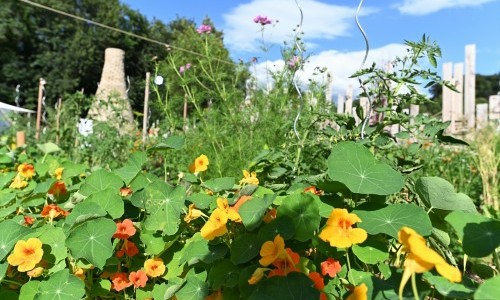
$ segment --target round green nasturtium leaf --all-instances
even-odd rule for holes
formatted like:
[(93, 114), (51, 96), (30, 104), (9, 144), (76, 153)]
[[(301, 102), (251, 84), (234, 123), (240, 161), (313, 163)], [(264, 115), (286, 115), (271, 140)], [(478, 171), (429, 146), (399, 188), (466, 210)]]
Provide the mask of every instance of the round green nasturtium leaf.
[[(462, 283), (455, 283), (451, 282), (445, 278), (440, 276), (434, 276), (429, 273), (424, 274), (424, 279), (430, 283), (440, 294), (448, 298), (459, 299), (471, 299), (473, 292), (474, 294), (474, 289), (465, 285)], [(477, 299), (489, 299), (487, 298), (474, 298)]]
[(353, 245), (352, 250), (355, 255), (359, 259), (363, 262), (369, 264), (375, 264), (382, 261), (387, 260), (389, 256), (387, 243), (372, 239), (369, 239), (363, 243), (359, 245)]
[(182, 286), (184, 284), (184, 280), (180, 278), (176, 277), (174, 277), (168, 280), (168, 284), (163, 283), (161, 284), (155, 284), (153, 288), (153, 298), (156, 299), (171, 299), (175, 294)]
[(50, 227), (44, 226), (44, 230), (39, 237), (42, 242), (45, 252), (46, 250), (45, 248), (47, 245), (50, 251), (43, 254), (50, 253), (50, 256), (54, 258), (53, 264), (57, 264), (58, 262), (67, 258), (67, 248), (64, 243), (66, 237), (64, 233), (62, 228), (58, 227)]
[(254, 234), (252, 232), (247, 234), (242, 234), (235, 238), (231, 245), (230, 254), (231, 252), (231, 261), (235, 264), (242, 264), (247, 262), (259, 255), (260, 249), (262, 245), (263, 241)]
[(158, 232), (150, 232), (143, 230), (140, 233), (140, 238), (143, 243), (145, 247), (145, 254), (150, 255), (157, 255), (172, 246), (177, 240), (178, 236), (163, 236)]
[(125, 183), (128, 186), (133, 179), (142, 171), (142, 167), (147, 161), (147, 155), (143, 152), (134, 152), (129, 158), (126, 164), (122, 167), (113, 172), (120, 177)]
[(290, 217), (284, 215), (279, 217), (278, 218), (265, 225), (260, 227), (258, 234), (259, 238), (263, 241), (267, 241), (274, 240), (274, 237), (279, 234), (285, 241), (293, 237), (295, 233), (295, 227), (293, 221)]
[(69, 248), (72, 255), (75, 259), (83, 258), (97, 267), (101, 269), (104, 267), (107, 259), (112, 256), (113, 249), (111, 239), (116, 230), (116, 224), (112, 220), (105, 218), (99, 218), (84, 222), (72, 229), (66, 241), (66, 246)]
[(40, 281), (33, 280), (23, 284), (20, 290), (19, 299), (20, 300), (31, 300), (35, 299), (36, 294), (39, 292), (39, 287), (41, 283)]
[(35, 188), (32, 193), (32, 195), (47, 194), (50, 188), (56, 181), (54, 178), (50, 178), (42, 182), (39, 182)]
[(184, 136), (170, 136), (165, 139), (164, 140), (157, 143), (148, 149), (148, 152), (162, 152), (166, 151), (170, 149), (178, 150), (184, 148), (185, 138)]
[(241, 217), (243, 224), (247, 230), (251, 231), (258, 227), (261, 223), (266, 212), (269, 207), (273, 203), (275, 196), (274, 194), (267, 194), (260, 198), (255, 196), (251, 199), (245, 202), (239, 209), (239, 214)]
[(415, 184), (415, 191), (424, 202), (430, 207), (451, 211), (457, 210), (474, 213), (477, 212), (476, 208), (471, 198), (462, 193), (456, 193), (452, 184), (440, 177), (420, 177)]
[(96, 281), (94, 281), (92, 285), (91, 294), (94, 296), (104, 296), (108, 295), (111, 289), (112, 285), (112, 284), (109, 279), (101, 279), (101, 278)]
[(9, 264), (6, 262), (2, 263), (0, 263), (0, 284), (2, 281), (5, 277)]
[(85, 285), (83, 281), (74, 275), (69, 273), (69, 270), (65, 269), (54, 274), (46, 281), (42, 281), (39, 286), (39, 292), (37, 295), (36, 299), (41, 300), (80, 300), (84, 296), (85, 292)]
[(301, 300), (306, 299), (319, 299), (319, 291), (315, 289), (312, 280), (308, 278), (305, 274), (297, 272), (291, 272), (286, 277), (280, 276), (275, 276), (261, 281), (257, 289), (255, 289), (248, 299), (251, 300), (274, 299)]
[(65, 180), (74, 177), (78, 176), (86, 171), (86, 167), (84, 165), (80, 164), (76, 164), (70, 161), (67, 161), (62, 164), (63, 169), (64, 168), (63, 172), (62, 177)]
[(340, 142), (334, 146), (328, 160), (328, 174), (331, 179), (345, 184), (350, 191), (354, 193), (364, 194), (389, 195), (400, 191), (404, 184), (404, 180), (403, 176), (388, 165), (376, 160), (371, 152), (363, 145), (352, 142)]
[(92, 194), (84, 201), (88, 202), (92, 202), (96, 203), (112, 217), (112, 219), (117, 219), (121, 217), (124, 213), (124, 204), (123, 200), (119, 194), (117, 190), (108, 188), (100, 192)]
[(195, 276), (189, 275), (187, 277), (187, 281), (185, 284), (175, 295), (178, 300), (204, 300), (208, 293), (208, 285), (202, 280), (201, 280)]
[(102, 169), (94, 172), (88, 177), (85, 180), (85, 181), (80, 188), (79, 193), (87, 197), (94, 193), (97, 193), (109, 188), (110, 189), (114, 190), (118, 193), (120, 188), (123, 186), (123, 180), (118, 176), (112, 173)]
[(480, 215), (461, 211), (453, 211), (444, 218), (453, 227), (462, 243), (464, 252), (471, 257), (485, 257), (492, 253), (496, 248), (500, 246), (500, 221), (492, 219), (490, 219)]
[(216, 197), (217, 196), (211, 196), (207, 194), (201, 193), (197, 193), (193, 194), (188, 197), (188, 201), (189, 201), (195, 205), (197, 209), (205, 209), (209, 208), (210, 204), (215, 201)]
[(17, 241), (30, 232), (30, 229), (15, 222), (11, 220), (5, 220), (0, 223), (0, 261), (4, 259), (10, 252)]
[(196, 234), (186, 241), (184, 248), (182, 250), (182, 254), (180, 258), (180, 264), (186, 261), (188, 265), (192, 265), (202, 261), (207, 264), (211, 263), (216, 260), (222, 258), (227, 252), (227, 247), (221, 244), (217, 245), (209, 245), (209, 241), (203, 238), (200, 233), (196, 233)]
[(103, 210), (97, 203), (84, 201), (84, 202), (79, 203), (75, 206), (71, 212), (66, 218), (64, 222), (65, 226), (65, 229), (69, 229), (73, 226), (91, 219), (94, 219), (106, 216), (106, 211)]
[(357, 210), (353, 211), (363, 221), (356, 224), (360, 228), (365, 229), (369, 234), (373, 235), (381, 233), (387, 234), (395, 238), (398, 238), (398, 231), (404, 226), (410, 227), (423, 236), (427, 236), (431, 234), (432, 226), (430, 219), (425, 210), (413, 204), (393, 204), (381, 209), (370, 211)]
[(216, 178), (208, 180), (204, 182), (203, 182), (201, 186), (207, 188), (215, 193), (220, 192), (226, 190), (232, 190), (234, 186), (235, 182), (235, 178), (231, 177), (225, 177), (223, 178)]
[(238, 284), (239, 276), (239, 271), (238, 267), (234, 265), (231, 261), (227, 259), (223, 259), (216, 262), (212, 265), (208, 274), (208, 282), (212, 290), (216, 290), (222, 287), (233, 287)]
[(144, 225), (148, 231), (162, 231), (168, 235), (174, 235), (178, 230), (181, 218), (180, 215), (185, 207), (184, 203), (186, 196), (185, 188), (181, 186), (173, 187), (163, 182), (153, 182), (144, 189), (146, 194), (145, 207), (149, 216), (147, 216)]
[(286, 216), (290, 218), (294, 224), (295, 230), (294, 240), (302, 241), (306, 241), (313, 237), (315, 232), (319, 227), (321, 217), (319, 214), (319, 208), (317, 203), (312, 196), (313, 195), (301, 193), (302, 194), (294, 194), (287, 196), (283, 203), (278, 209), (277, 214), (278, 218), (282, 216)]
[(496, 276), (485, 281), (478, 287), (474, 294), (474, 299), (498, 299), (498, 295), (500, 295), (500, 276)]

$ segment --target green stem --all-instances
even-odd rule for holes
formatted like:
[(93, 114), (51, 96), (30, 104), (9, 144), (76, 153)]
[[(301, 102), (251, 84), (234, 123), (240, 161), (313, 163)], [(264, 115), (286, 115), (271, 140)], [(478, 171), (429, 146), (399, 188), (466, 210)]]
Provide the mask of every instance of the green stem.
[(414, 298), (415, 300), (419, 300), (419, 299), (416, 281), (416, 276), (414, 272), (411, 276), (412, 292), (413, 290)]
[(4, 279), (2, 279), (3, 284), (4, 283), (13, 284), (20, 286), (23, 286), (23, 284), (15, 281)]
[(350, 262), (349, 253), (349, 248), (347, 248), (346, 251), (347, 260), (348, 268), (348, 274), (352, 283), (356, 286), (356, 283), (352, 274), (351, 270), (352, 270)]

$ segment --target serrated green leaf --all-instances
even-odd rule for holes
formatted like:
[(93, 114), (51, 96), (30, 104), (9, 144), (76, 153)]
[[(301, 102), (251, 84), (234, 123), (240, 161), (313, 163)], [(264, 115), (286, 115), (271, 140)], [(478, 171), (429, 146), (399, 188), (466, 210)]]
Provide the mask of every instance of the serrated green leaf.
[(66, 241), (66, 245), (70, 250), (73, 257), (77, 259), (79, 258), (83, 258), (97, 267), (101, 269), (104, 267), (107, 259), (112, 256), (113, 249), (111, 239), (116, 230), (116, 224), (112, 220), (104, 218), (100, 218), (98, 219), (90, 220), (72, 229)]
[(291, 194), (284, 199), (282, 204), (277, 211), (277, 217), (286, 216), (290, 218), (294, 224), (295, 232), (294, 239), (301, 241), (306, 241), (311, 238), (319, 227), (321, 217), (319, 214), (319, 208), (317, 203), (312, 196), (313, 195), (301, 193), (299, 194)]
[(432, 226), (429, 216), (427, 214), (422, 208), (412, 204), (393, 204), (381, 209), (371, 211), (357, 210), (353, 211), (363, 222), (357, 223), (358, 227), (365, 229), (368, 233), (373, 235), (381, 233), (387, 234), (395, 238), (398, 238), (398, 231), (404, 226), (410, 227), (423, 236), (427, 236), (431, 234)]
[(400, 191), (404, 184), (404, 180), (401, 174), (393, 169), (388, 165), (382, 162), (378, 162), (365, 146), (352, 142), (341, 142), (333, 146), (331, 154), (328, 159), (328, 174), (331, 179), (345, 184), (351, 192), (363, 194), (389, 195)]

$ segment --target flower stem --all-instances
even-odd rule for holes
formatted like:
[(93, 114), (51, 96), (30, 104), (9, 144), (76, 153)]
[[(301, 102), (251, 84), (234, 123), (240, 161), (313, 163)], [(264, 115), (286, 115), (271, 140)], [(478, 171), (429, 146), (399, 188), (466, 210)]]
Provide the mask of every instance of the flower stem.
[(416, 275), (414, 272), (411, 277), (412, 290), (414, 295), (414, 299), (417, 300), (419, 300), (419, 296), (417, 288), (416, 279)]
[(348, 274), (351, 280), (352, 284), (356, 285), (354, 278), (351, 271), (352, 270), (351, 267), (349, 255), (349, 248), (346, 249), (346, 251), (348, 268)]

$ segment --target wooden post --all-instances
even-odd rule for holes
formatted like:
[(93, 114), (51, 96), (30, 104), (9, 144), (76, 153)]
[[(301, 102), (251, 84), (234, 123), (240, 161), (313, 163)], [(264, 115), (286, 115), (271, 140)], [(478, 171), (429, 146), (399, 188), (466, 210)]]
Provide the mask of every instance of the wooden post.
[(453, 67), (453, 82), (458, 92), (452, 92), (452, 106), (451, 104), (452, 113), (451, 118), (453, 127), (455, 132), (461, 131), (463, 128), (462, 124), (463, 122), (463, 98), (464, 100), (463, 93), (463, 63), (455, 63)]
[(56, 144), (59, 144), (60, 138), (60, 117), (61, 111), (62, 99), (60, 98), (58, 98), (58, 102), (56, 108)]
[(465, 46), (465, 66), (464, 89), (464, 114), (467, 121), (467, 128), (475, 128), (475, 71), (476, 49), (475, 44), (470, 44)]
[(16, 134), (16, 147), (20, 147), (24, 145), (25, 145), (25, 132), (23, 131), (17, 131)]
[(148, 108), (149, 102), (149, 94), (150, 76), (150, 72), (147, 72), (145, 82), (146, 82), (145, 86), (144, 99), (144, 108), (143, 119), (142, 138), (142, 142), (145, 146), (147, 135), (148, 122), (148, 118), (149, 106)]
[(36, 129), (36, 133), (35, 137), (38, 142), (40, 135), (40, 131), (42, 112), (42, 108), (43, 92), (44, 86), (46, 83), (44, 79), (40, 77), (39, 81), (38, 100), (37, 110)]
[(344, 104), (345, 100), (344, 95), (340, 95), (339, 93), (337, 103), (337, 113), (339, 114), (343, 114), (344, 112)]

